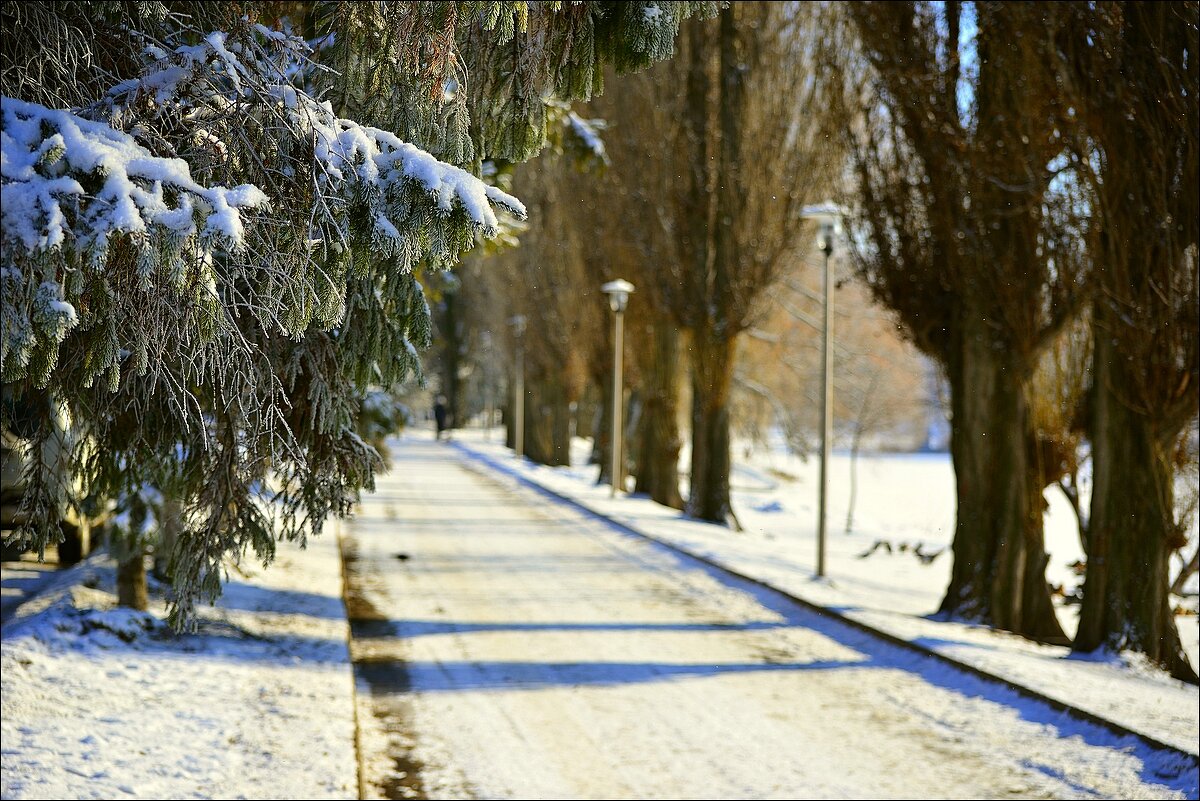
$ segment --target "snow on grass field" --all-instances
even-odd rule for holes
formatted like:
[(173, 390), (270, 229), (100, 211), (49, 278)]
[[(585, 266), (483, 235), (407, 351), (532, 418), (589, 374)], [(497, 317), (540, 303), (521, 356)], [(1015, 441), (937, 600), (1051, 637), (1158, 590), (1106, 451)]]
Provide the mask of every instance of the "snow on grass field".
[[(570, 468), (548, 468), (514, 460), (499, 434), (469, 430), (455, 433), (457, 440), (502, 469), (513, 471), (637, 530), (890, 633), (913, 641), (1195, 754), (1200, 746), (1200, 695), (1195, 687), (1175, 681), (1130, 654), (1075, 658), (1067, 648), (1039, 645), (1015, 636), (976, 626), (931, 619), (949, 579), (951, 560), (947, 550), (955, 525), (953, 475), (947, 454), (872, 454), (859, 457), (858, 500), (852, 533), (844, 533), (849, 492), (849, 456), (835, 454), (831, 468), (826, 581), (815, 580), (818, 466), (773, 450), (750, 453), (736, 447), (732, 487), (735, 510), (745, 530), (741, 532), (690, 520), (643, 497), (609, 498), (609, 487), (595, 485), (598, 467), (586, 465), (590, 442), (575, 440)], [(1046, 527), (1050, 582), (1072, 588), (1080, 581), (1069, 566), (1082, 556), (1070, 507), (1050, 492)], [(1176, 618), (1190, 658), (1197, 665), (1197, 616), (1193, 613)], [(1061, 606), (1058, 613), (1069, 634), (1076, 628), (1078, 606)], [(881, 546), (863, 557), (878, 540), (889, 542), (891, 552)]]
[(251, 563), (243, 575), (233, 574), (218, 607), (202, 609), (198, 633), (175, 638), (164, 627), (162, 602), (153, 603), (153, 615), (115, 608), (113, 562), (99, 555), (57, 576), (49, 589), (24, 605), (4, 628), (0, 654), (2, 673), (3, 798), (357, 798), (353, 687), (336, 536), (315, 538), (306, 551), (282, 542), (276, 562), (266, 571)]
[[(844, 453), (834, 453), (831, 468), (827, 549), (838, 564), (838, 578), (848, 591), (886, 594), (891, 610), (923, 615), (935, 609), (949, 580), (950, 559), (948, 547), (952, 539), (955, 520), (954, 479), (948, 453), (889, 453), (860, 455), (858, 467), (858, 495), (851, 534), (845, 533), (850, 490), (850, 457)], [(737, 467), (733, 481), (738, 518), (748, 530), (766, 538), (783, 537), (811, 548), (814, 555), (819, 471), (815, 458), (807, 462), (774, 449), (755, 451)], [(1046, 546), (1049, 557), (1047, 580), (1069, 595), (1082, 584), (1082, 575), (1073, 568), (1084, 557), (1073, 512), (1059, 490), (1044, 493), (1049, 507), (1044, 519)], [(1196, 577), (1192, 578), (1189, 598), (1173, 598), (1173, 604), (1186, 612), (1176, 617), (1184, 646), (1194, 666), (1200, 657), (1196, 610)], [(1080, 606), (1058, 597), (1058, 617), (1069, 636), (1075, 634)], [(939, 554), (927, 565), (917, 554), (918, 547), (923, 555)], [(1190, 540), (1197, 543), (1197, 520), (1193, 517)], [(889, 543), (890, 551), (881, 545), (868, 556), (862, 556), (880, 541)]]

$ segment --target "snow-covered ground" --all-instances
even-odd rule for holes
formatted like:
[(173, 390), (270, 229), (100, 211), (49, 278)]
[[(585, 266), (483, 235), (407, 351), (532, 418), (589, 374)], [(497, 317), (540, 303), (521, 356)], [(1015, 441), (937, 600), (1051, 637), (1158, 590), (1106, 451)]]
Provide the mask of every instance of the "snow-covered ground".
[[(815, 617), (777, 619), (769, 597), (693, 570), (675, 579), (672, 559), (618, 539), (601, 524), (570, 519), (548, 553), (512, 554), (496, 568), (493, 551), (510, 535), (518, 546), (545, 548), (539, 529), (506, 529), (475, 489), (451, 486), (388, 494), (396, 475), (363, 505), (358, 537), (374, 526), (384, 560), (408, 575), (390, 593), (402, 602), (382, 611), (405, 641), (401, 651), (414, 692), (404, 703), (429, 793), (523, 793), (569, 777), (581, 794), (593, 792), (606, 755), (623, 760), (632, 791), (673, 795), (697, 779), (696, 794), (708, 792), (696, 754), (679, 745), (669, 765), (649, 758), (656, 730), (666, 741), (710, 719), (728, 737), (720, 776), (729, 795), (784, 795), (793, 785), (748, 790), (751, 763), (782, 764), (763, 748), (808, 732), (836, 740), (850, 734), (825, 728), (819, 703), (808, 728), (779, 716), (778, 699), (794, 703), (819, 684), (837, 700), (866, 692), (903, 749), (931, 745), (930, 727), (971, 752), (980, 778), (995, 774), (983, 766), (1011, 762), (1025, 794), (1076, 795), (1104, 787), (1109, 795), (1195, 794), (1195, 770), (1006, 691), (888, 651), (863, 668), (849, 662), (814, 671), (801, 663), (874, 653), (875, 644)], [(275, 565), (233, 574), (218, 608), (203, 610), (199, 633), (173, 639), (163, 630), (161, 601), (148, 616), (114, 608), (112, 564), (99, 556), (52, 578), (51, 585), (4, 624), (2, 644), (3, 798), (356, 798), (355, 707), (337, 538), (331, 532), (302, 551), (283, 543)], [(578, 467), (551, 469), (517, 462), (493, 434), (456, 432), (471, 453), (439, 444), (436, 452), (474, 460), (497, 475), (519, 474), (649, 535), (1152, 736), (1195, 754), (1200, 734), (1197, 691), (1119, 655), (1090, 661), (978, 627), (930, 620), (948, 576), (948, 555), (922, 560), (948, 543), (954, 514), (949, 463), (940, 455), (863, 457), (854, 533), (844, 534), (845, 480), (834, 480), (827, 582), (813, 581), (816, 467), (770, 453), (739, 462), (733, 487), (742, 534), (686, 519), (643, 498), (608, 498), (579, 440)], [(835, 795), (850, 786), (844, 755), (831, 745), (815, 761), (810, 753), (787, 779)], [(1052, 581), (1077, 580), (1067, 567), (1079, 554), (1068, 509), (1053, 506), (1047, 524)], [(630, 592), (596, 584), (593, 595), (579, 595), (568, 574), (594, 583), (601, 553), (617, 552), (654, 571), (652, 580), (612, 566)], [(666, 592), (681, 580), (687, 609), (636, 608), (633, 633), (626, 614), (603, 599)], [(522, 773), (516, 760), (534, 740), (560, 746), (561, 764)], [(509, 713), (531, 698), (539, 715), (569, 714), (579, 731), (539, 731), (535, 719)], [(467, 568), (438, 563), (427, 575), (417, 570), (444, 545), (464, 551)], [(693, 698), (722, 701), (736, 720), (683, 704)], [(363, 742), (391, 748), (396, 733), (367, 726)], [(812, 650), (802, 628), (834, 641), (832, 658)], [(1179, 618), (1192, 660), (1196, 659), (1196, 617)], [(564, 517), (526, 490), (529, 515)], [(400, 542), (425, 516), (431, 525), (421, 545)], [(474, 584), (490, 568), (501, 583), (492, 592)], [(625, 720), (618, 701), (656, 715)], [(936, 773), (966, 793), (972, 777)], [(586, 744), (597, 749), (591, 769), (578, 762)], [(748, 740), (732, 726), (769, 729)], [(418, 458), (396, 470), (430, 471)], [(666, 714), (675, 704), (687, 710), (683, 722)], [(747, 592), (768, 610), (742, 607)], [(878, 539), (894, 546), (862, 557)], [(612, 663), (617, 641), (632, 654)], [(934, 715), (923, 725), (913, 718), (918, 707)], [(410, 550), (412, 559), (395, 560), (392, 548)], [(895, 768), (898, 750), (878, 755)], [(645, 770), (646, 784), (633, 781), (634, 769)], [(487, 650), (504, 645), (522, 658)]]
[(358, 798), (353, 690), (337, 539), (332, 532), (311, 541), (307, 551), (280, 542), (277, 562), (265, 571), (250, 559), (242, 574), (232, 573), (219, 607), (203, 609), (198, 633), (174, 638), (164, 628), (161, 601), (150, 614), (115, 608), (115, 570), (110, 560), (100, 555), (56, 576), (52, 586), (20, 608), (4, 628), (0, 654), (2, 673), (3, 798)]
[[(814, 580), (817, 466), (772, 450), (755, 454), (736, 448), (733, 500), (743, 533), (685, 519), (679, 513), (640, 497), (609, 498), (609, 487), (595, 485), (598, 467), (586, 465), (590, 442), (576, 440), (570, 468), (550, 468), (517, 461), (503, 445), (501, 432), (455, 431), (456, 441), (483, 457), (495, 468), (513, 471), (642, 532), (895, 635), (906, 638), (1194, 754), (1200, 749), (1200, 695), (1195, 687), (1171, 679), (1131, 655), (1107, 655), (1086, 659), (1072, 656), (1067, 648), (1046, 646), (981, 627), (930, 619), (948, 582), (951, 560), (945, 549), (952, 537), (954, 520), (953, 475), (947, 454), (864, 455), (859, 458), (858, 497), (853, 532), (844, 534), (848, 496), (849, 458), (835, 454), (832, 466), (826, 581)], [(1049, 492), (1051, 507), (1046, 520), (1049, 581), (1073, 587), (1080, 579), (1068, 567), (1082, 556), (1069, 506)], [(1191, 661), (1197, 665), (1197, 616), (1193, 613), (1176, 618)], [(1075, 631), (1077, 607), (1064, 606), (1058, 611), (1068, 633)], [(892, 546), (863, 556), (880, 539)], [(941, 553), (930, 561), (917, 558), (917, 545), (922, 555)]]

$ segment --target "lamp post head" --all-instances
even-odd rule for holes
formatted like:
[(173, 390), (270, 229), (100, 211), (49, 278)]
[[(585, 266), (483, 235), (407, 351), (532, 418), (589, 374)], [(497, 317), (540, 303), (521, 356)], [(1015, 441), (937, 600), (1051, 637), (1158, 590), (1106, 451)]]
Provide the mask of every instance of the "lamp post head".
[(828, 257), (832, 255), (835, 240), (840, 232), (842, 220), (846, 213), (845, 209), (830, 201), (816, 205), (806, 206), (801, 211), (801, 219), (810, 220), (816, 222), (818, 226), (818, 249)]
[(820, 230), (818, 242), (818, 249), (827, 257), (831, 256), (834, 248), (834, 225), (827, 223), (822, 223)]
[(515, 336), (518, 338), (522, 337), (525, 331), (526, 325), (526, 317), (523, 315), (515, 315), (508, 320), (508, 324), (513, 327)]
[(607, 283), (601, 287), (601, 291), (609, 295), (610, 308), (616, 313), (621, 313), (625, 311), (630, 294), (634, 292), (635, 288), (631, 283), (622, 279), (618, 279)]

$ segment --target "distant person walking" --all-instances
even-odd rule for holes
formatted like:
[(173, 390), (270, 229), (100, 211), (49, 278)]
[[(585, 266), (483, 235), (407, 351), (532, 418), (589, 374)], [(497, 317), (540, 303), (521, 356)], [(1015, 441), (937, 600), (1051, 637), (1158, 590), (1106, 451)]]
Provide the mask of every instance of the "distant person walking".
[(447, 428), (447, 417), (446, 400), (445, 396), (439, 395), (436, 399), (434, 407), (434, 414), (436, 426), (436, 439), (441, 440)]

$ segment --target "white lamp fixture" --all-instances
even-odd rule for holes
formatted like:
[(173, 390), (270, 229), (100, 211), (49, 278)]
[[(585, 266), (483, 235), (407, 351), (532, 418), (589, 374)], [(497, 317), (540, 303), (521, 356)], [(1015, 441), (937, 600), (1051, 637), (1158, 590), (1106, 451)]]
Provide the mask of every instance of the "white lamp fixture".
[(845, 209), (829, 201), (821, 204), (806, 206), (802, 209), (801, 218), (818, 223), (818, 233), (817, 244), (819, 250), (826, 255), (832, 255), (835, 241), (842, 232), (842, 220), (845, 215)]
[(601, 288), (601, 291), (609, 295), (610, 308), (616, 313), (621, 313), (625, 311), (629, 299), (629, 295), (633, 293), (636, 288), (631, 283), (622, 279), (617, 279), (604, 284)]

